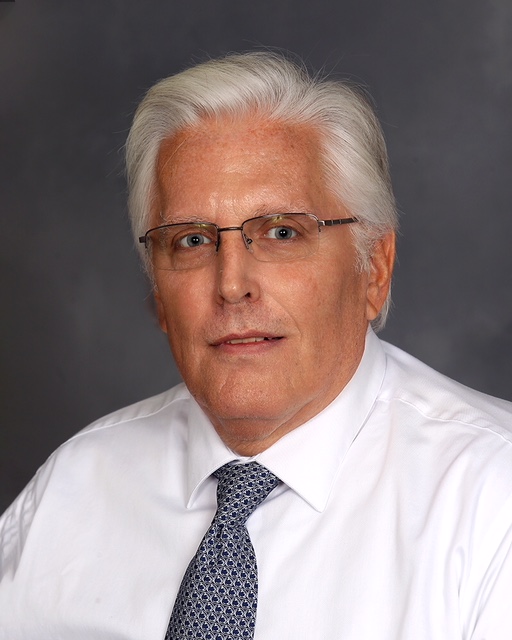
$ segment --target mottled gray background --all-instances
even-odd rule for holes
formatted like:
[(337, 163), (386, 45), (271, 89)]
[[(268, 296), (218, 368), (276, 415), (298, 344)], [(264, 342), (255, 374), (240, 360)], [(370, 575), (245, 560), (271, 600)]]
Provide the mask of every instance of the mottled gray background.
[(2, 405), (0, 451), (0, 510), (10, 502), (52, 450), (74, 432), (109, 411), (165, 389), (178, 379), (164, 340), (151, 315), (148, 288), (139, 270), (126, 219), (122, 148), (134, 109), (145, 90), (155, 81), (209, 55), (261, 46), (289, 49), (303, 56), (313, 68), (325, 67), (366, 85), (376, 100), (388, 140), (396, 194), (403, 217), (394, 293), (395, 307), (384, 336), (450, 376), (489, 393), (512, 399), (512, 186), (512, 2), (508, 0), (216, 0), (92, 1), (20, 0), (15, 3), (0, 2), (0, 175), (2, 314)]

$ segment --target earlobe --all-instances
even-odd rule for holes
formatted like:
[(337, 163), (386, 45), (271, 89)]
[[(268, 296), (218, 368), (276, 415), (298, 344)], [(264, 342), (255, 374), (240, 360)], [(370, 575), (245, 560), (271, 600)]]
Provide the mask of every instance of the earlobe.
[(389, 232), (376, 243), (371, 260), (370, 272), (368, 276), (367, 299), (367, 320), (372, 321), (378, 316), (389, 294), (395, 257), (395, 232)]
[(155, 286), (153, 293), (155, 304), (156, 311), (159, 325), (163, 332), (167, 334), (168, 332), (167, 321), (164, 306), (161, 297), (157, 288)]

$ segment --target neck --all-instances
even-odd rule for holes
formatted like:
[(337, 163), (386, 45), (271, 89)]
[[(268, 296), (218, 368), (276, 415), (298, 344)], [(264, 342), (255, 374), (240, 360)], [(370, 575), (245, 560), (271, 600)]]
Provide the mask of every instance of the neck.
[[(346, 385), (345, 383), (341, 389), (333, 389), (328, 395), (322, 394), (298, 410), (294, 407), (290, 410), (281, 413), (278, 417), (248, 415), (236, 416), (222, 416), (214, 415), (203, 405), (202, 407), (222, 440), (231, 450), (241, 456), (252, 457), (266, 450), (287, 434), (316, 416), (335, 399)], [(347, 379), (347, 383), (357, 368), (356, 364)]]

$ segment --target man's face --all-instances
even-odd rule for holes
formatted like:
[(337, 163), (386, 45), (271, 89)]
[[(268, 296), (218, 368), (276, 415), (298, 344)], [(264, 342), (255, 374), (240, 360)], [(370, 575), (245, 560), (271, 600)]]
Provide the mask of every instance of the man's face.
[[(254, 455), (325, 408), (350, 380), (362, 356), (368, 320), (375, 318), (386, 296), (393, 260), (393, 240), (391, 235), (378, 245), (371, 273), (360, 273), (356, 265), (356, 254), (349, 224), (321, 230), (318, 253), (296, 261), (275, 263), (257, 261), (245, 247), (239, 231), (222, 232), (219, 252), (210, 264), (186, 271), (155, 271), (155, 295), (161, 327), (165, 331), (182, 377), (226, 444), (242, 455)], [(153, 224), (198, 220), (214, 222), (222, 227), (238, 226), (247, 218), (270, 213), (307, 212), (316, 214), (320, 219), (341, 218), (350, 215), (325, 188), (316, 138), (310, 129), (247, 120), (238, 124), (214, 120), (185, 131), (161, 145), (157, 173), (157, 199)]]

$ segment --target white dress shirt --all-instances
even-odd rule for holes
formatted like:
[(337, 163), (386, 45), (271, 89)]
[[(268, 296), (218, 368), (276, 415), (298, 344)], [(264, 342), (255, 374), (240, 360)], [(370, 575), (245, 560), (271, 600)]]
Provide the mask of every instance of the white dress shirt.
[[(512, 640), (512, 405), (468, 389), (437, 373), (400, 350), (381, 342), (370, 330), (363, 359), (352, 380), (331, 405), (255, 458), (283, 481), (249, 519), (247, 526), (256, 551), (259, 573), (259, 596), (255, 640)], [(0, 521), (0, 639), (5, 640), (162, 640), (182, 577), (216, 510), (216, 480), (210, 476), (217, 467), (237, 458), (222, 442), (183, 384), (170, 391), (111, 414), (77, 434), (55, 452)]]

